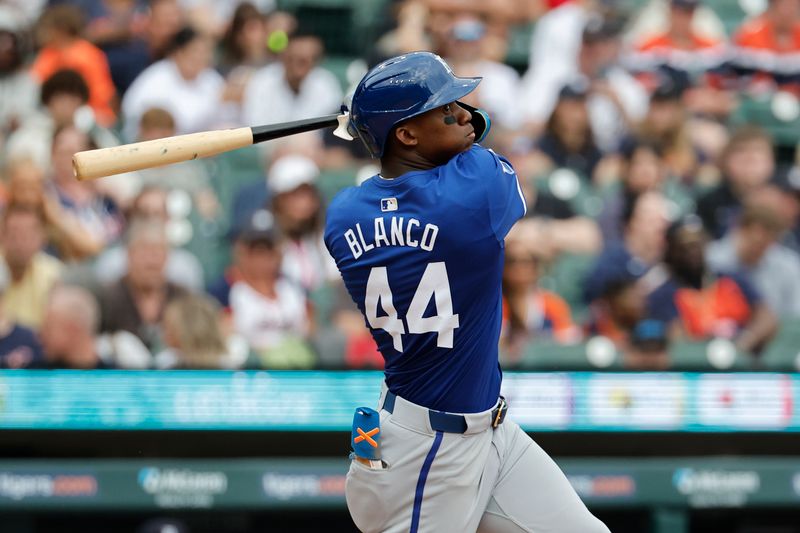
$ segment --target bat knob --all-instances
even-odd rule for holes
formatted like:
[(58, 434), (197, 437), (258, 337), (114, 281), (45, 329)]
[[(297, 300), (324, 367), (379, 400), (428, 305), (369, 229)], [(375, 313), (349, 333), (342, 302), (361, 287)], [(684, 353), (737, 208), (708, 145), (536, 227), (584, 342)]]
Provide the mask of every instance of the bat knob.
[(345, 140), (349, 141), (353, 141), (354, 137), (349, 133), (349, 112), (345, 111), (337, 117), (338, 125), (333, 134), (338, 137)]

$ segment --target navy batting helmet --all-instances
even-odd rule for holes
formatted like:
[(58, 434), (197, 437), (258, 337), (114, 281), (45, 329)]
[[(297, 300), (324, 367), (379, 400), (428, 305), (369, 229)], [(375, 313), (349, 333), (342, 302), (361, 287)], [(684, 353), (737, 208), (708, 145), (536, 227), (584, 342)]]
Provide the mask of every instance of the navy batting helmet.
[[(359, 83), (353, 95), (350, 112), (350, 133), (362, 140), (373, 157), (382, 157), (386, 140), (393, 127), (403, 120), (416, 116), (433, 109), (458, 100), (474, 90), (482, 78), (458, 78), (442, 58), (430, 52), (413, 52), (386, 60), (369, 71)], [(474, 107), (464, 106), (472, 112)], [(480, 136), (476, 130), (476, 139)]]

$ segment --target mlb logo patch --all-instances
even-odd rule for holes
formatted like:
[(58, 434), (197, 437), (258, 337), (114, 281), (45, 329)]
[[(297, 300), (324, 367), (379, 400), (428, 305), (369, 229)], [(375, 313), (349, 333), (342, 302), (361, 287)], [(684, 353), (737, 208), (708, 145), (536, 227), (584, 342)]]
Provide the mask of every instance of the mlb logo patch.
[(396, 198), (385, 198), (381, 200), (381, 211), (384, 212), (397, 211), (398, 207), (398, 203)]

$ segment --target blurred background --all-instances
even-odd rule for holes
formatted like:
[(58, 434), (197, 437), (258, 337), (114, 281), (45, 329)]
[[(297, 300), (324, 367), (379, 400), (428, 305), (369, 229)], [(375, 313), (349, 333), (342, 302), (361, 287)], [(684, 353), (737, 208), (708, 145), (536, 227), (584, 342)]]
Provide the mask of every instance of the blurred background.
[(6, 533), (354, 531), (343, 500), (352, 407), (376, 404), (383, 362), (321, 241), (326, 207), (337, 191), (375, 175), (378, 166), (358, 143), (345, 143), (328, 132), (312, 132), (206, 159), (88, 182), (74, 181), (70, 158), (76, 151), (203, 130), (280, 122), (335, 113), (368, 68), (387, 57), (414, 50), (435, 50), (462, 76), (483, 76), (483, 83), (465, 100), (490, 112), (494, 128), (485, 143), (514, 162), (530, 208), (507, 238), (501, 359), (512, 416), (558, 461), (585, 502), (617, 533), (800, 533), (800, 192), (800, 0), (74, 0), (3, 0), (0, 4), (0, 487), (0, 531)]

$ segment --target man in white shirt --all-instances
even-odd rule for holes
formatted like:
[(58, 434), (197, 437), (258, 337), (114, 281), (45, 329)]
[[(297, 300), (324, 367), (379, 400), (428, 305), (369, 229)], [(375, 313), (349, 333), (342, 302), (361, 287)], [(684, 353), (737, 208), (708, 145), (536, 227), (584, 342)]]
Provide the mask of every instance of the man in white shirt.
[(337, 79), (330, 71), (318, 66), (319, 61), (323, 53), (323, 46), (319, 38), (309, 35), (295, 35), (291, 39), (279, 62), (266, 66), (253, 75), (246, 86), (243, 101), (243, 122), (250, 124), (269, 124), (315, 117), (339, 111), (343, 97), (341, 86)]
[(560, 90), (567, 84), (583, 82), (589, 85), (588, 106), (592, 128), (599, 148), (605, 152), (616, 150), (619, 143), (631, 129), (643, 119), (647, 111), (649, 102), (645, 88), (619, 65), (620, 40), (618, 23), (597, 18), (590, 18), (583, 30), (581, 47), (575, 65), (570, 67), (568, 56), (564, 61), (565, 65), (549, 75), (526, 75), (521, 94), (521, 106), (527, 122), (536, 130), (546, 123), (555, 106)]
[(141, 116), (147, 110), (156, 107), (164, 108), (174, 117), (177, 135), (212, 129), (222, 117), (221, 97), (225, 79), (211, 67), (213, 55), (213, 41), (188, 27), (183, 29), (174, 37), (166, 59), (157, 62), (146, 69), (135, 79), (122, 100), (122, 109), (125, 119), (124, 137), (130, 141), (135, 141)]
[(267, 209), (254, 212), (238, 231), (234, 251), (238, 268), (238, 278), (230, 289), (229, 302), (234, 328), (247, 342), (264, 368), (311, 368), (316, 358), (306, 342), (313, 327), (311, 321), (311, 308), (302, 289), (281, 276), (281, 255), (278, 237), (272, 214)]

